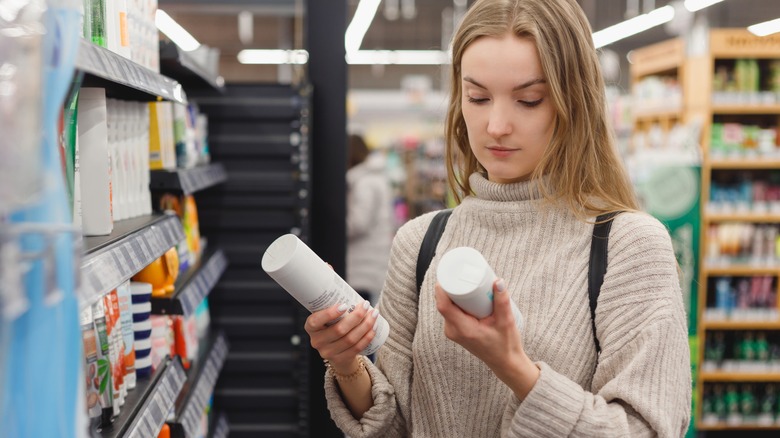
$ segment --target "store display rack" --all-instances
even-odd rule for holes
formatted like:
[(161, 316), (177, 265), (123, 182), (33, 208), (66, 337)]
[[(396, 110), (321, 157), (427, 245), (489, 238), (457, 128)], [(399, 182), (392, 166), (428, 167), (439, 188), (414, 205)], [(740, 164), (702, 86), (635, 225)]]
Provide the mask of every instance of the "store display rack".
[(200, 346), (200, 358), (187, 373), (187, 382), (176, 404), (176, 419), (168, 422), (171, 429), (171, 436), (175, 438), (196, 436), (201, 418), (212, 394), (218, 378), (224, 364), (229, 349), (226, 337), (221, 332), (207, 337)]
[(84, 238), (85, 254), (81, 267), (82, 283), (80, 289), (80, 306), (85, 307), (91, 305), (104, 295), (114, 289), (184, 239), (184, 232), (177, 216), (166, 214), (156, 214), (115, 222), (112, 234), (107, 236), (89, 237)]
[(227, 181), (227, 173), (222, 164), (217, 163), (213, 163), (188, 169), (177, 169), (172, 171), (162, 170), (156, 170), (151, 172), (150, 190), (155, 190), (174, 191), (189, 195), (202, 190), (209, 188)]
[(160, 98), (181, 103), (187, 103), (186, 95), (183, 91), (181, 84), (174, 80), (148, 69), (109, 50), (82, 39), (76, 59), (76, 68), (86, 74), (84, 84), (88, 86), (104, 86), (111, 97), (130, 100), (153, 101)]
[[(720, 29), (711, 31), (709, 37), (708, 52), (686, 59), (684, 63), (687, 76), (683, 78), (684, 93), (687, 98), (685, 112), (686, 119), (698, 118), (703, 121), (701, 142), (703, 149), (701, 206), (707, 212), (710, 195), (710, 187), (713, 170), (741, 170), (780, 169), (780, 159), (769, 157), (751, 157), (733, 158), (711, 157), (710, 149), (711, 131), (715, 116), (727, 115), (733, 117), (780, 114), (780, 106), (757, 103), (749, 105), (727, 105), (713, 102), (715, 95), (713, 84), (717, 60), (745, 58), (777, 58), (780, 51), (780, 44), (774, 40), (761, 39), (742, 29)], [(778, 277), (780, 273), (780, 266), (743, 265), (705, 266), (700, 270), (698, 308), (700, 321), (707, 305), (708, 279), (714, 276), (728, 276), (745, 277), (763, 275)], [(737, 321), (703, 321), (699, 341), (698, 361), (702, 364), (708, 332), (714, 330), (780, 330), (780, 321), (741, 320)], [(701, 229), (701, 254), (708, 248), (709, 231), (710, 224), (722, 222), (780, 223), (780, 217), (776, 214), (758, 214), (754, 212), (746, 211), (724, 214), (705, 213)], [(776, 373), (751, 373), (722, 371), (715, 373), (699, 373), (697, 386), (698, 399), (702, 398), (704, 382), (718, 381), (727, 382), (780, 382), (780, 376)], [(726, 423), (718, 425), (702, 424), (702, 414), (700, 406), (695, 416), (699, 430), (760, 429), (777, 429), (778, 427), (760, 427), (756, 425), (746, 425), (738, 426)]]
[(228, 260), (223, 251), (218, 249), (215, 251), (207, 252), (198, 263), (191, 268), (188, 272), (177, 280), (174, 293), (169, 297), (156, 297), (152, 299), (152, 314), (182, 315), (187, 316), (192, 315), (197, 307), (214, 287), (228, 266)]
[(176, 78), (187, 89), (210, 87), (220, 92), (224, 92), (224, 79), (220, 76), (209, 72), (205, 69), (188, 53), (182, 50), (174, 43), (167, 41), (160, 41), (160, 65), (162, 73), (168, 76)]
[[(711, 211), (709, 205), (712, 170), (780, 170), (780, 159), (772, 156), (711, 156), (710, 143), (715, 116), (737, 121), (741, 117), (766, 117), (780, 114), (780, 104), (757, 101), (752, 104), (740, 104), (724, 103), (721, 94), (715, 92), (714, 84), (717, 61), (749, 58), (756, 59), (780, 59), (780, 41), (757, 37), (744, 29), (715, 29), (710, 31), (706, 49), (687, 49), (684, 40), (677, 38), (636, 50), (632, 55), (632, 82), (636, 83), (649, 76), (676, 77), (682, 92), (682, 105), (678, 108), (638, 113), (634, 118), (635, 131), (645, 131), (655, 124), (667, 132), (677, 123), (701, 123), (702, 164), (701, 169), (701, 192), (702, 222), (700, 230), (700, 251), (702, 261), (708, 245), (710, 224), (725, 222), (780, 224), (780, 214), (773, 212), (742, 211), (736, 212)], [(703, 317), (708, 301), (708, 281), (711, 277), (724, 276), (742, 277), (759, 276), (780, 277), (780, 266), (740, 264), (718, 265), (705, 263), (699, 268), (697, 307), (699, 333), (697, 357), (699, 365), (703, 360), (708, 332), (715, 330), (780, 330), (780, 321), (754, 320), (741, 320), (707, 321)], [(721, 371), (695, 373), (697, 400), (702, 400), (705, 382), (780, 382), (780, 374)], [(702, 422), (701, 404), (697, 403), (697, 411), (694, 415), (697, 430), (778, 430), (780, 426), (769, 427), (750, 424), (736, 425), (724, 422), (715, 425)]]
[[(175, 406), (183, 422), (178, 424), (191, 436), (212, 391), (227, 353), (227, 342), (224, 336), (218, 335), (207, 339), (202, 347), (202, 363), (196, 362), (187, 374), (179, 358), (166, 358), (151, 378), (139, 379), (136, 388), (128, 393), (125, 406), (112, 425), (96, 434), (103, 437), (156, 437)], [(175, 214), (155, 214), (116, 222), (110, 236), (88, 237), (84, 239), (84, 256), (80, 267), (83, 283), (79, 289), (80, 306), (87, 307), (131, 277), (185, 238), (181, 222)], [(197, 89), (205, 86), (220, 91), (223, 85), (221, 78), (208, 76), (188, 55), (168, 46), (161, 55), (163, 75), (82, 39), (76, 59), (76, 69), (84, 75), (82, 86), (105, 88), (107, 96), (123, 100), (144, 101), (167, 100), (187, 105), (187, 99), (182, 83)], [(206, 253), (203, 259), (178, 281), (174, 295), (167, 299), (155, 299), (152, 306), (160, 313), (190, 316), (227, 268), (227, 258), (221, 250)], [(221, 164), (211, 164), (191, 169), (151, 173), (150, 189), (178, 192), (188, 195), (227, 181), (227, 174)], [(227, 425), (223, 422), (219, 430), (228, 431)], [(188, 389), (183, 390), (186, 382), (190, 382)]]
[(143, 438), (156, 436), (166, 419), (185, 383), (186, 376), (179, 359), (166, 358), (150, 379), (138, 379), (136, 388), (128, 393), (126, 400), (121, 412), (112, 425), (97, 432), (97, 436), (104, 438)]

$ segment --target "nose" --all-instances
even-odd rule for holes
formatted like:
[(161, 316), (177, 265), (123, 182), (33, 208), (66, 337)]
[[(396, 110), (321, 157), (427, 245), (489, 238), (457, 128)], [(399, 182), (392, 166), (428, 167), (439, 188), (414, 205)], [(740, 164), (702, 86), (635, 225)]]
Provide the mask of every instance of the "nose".
[(494, 104), (491, 108), (487, 129), (487, 133), (493, 138), (498, 139), (512, 133), (511, 111), (502, 105)]

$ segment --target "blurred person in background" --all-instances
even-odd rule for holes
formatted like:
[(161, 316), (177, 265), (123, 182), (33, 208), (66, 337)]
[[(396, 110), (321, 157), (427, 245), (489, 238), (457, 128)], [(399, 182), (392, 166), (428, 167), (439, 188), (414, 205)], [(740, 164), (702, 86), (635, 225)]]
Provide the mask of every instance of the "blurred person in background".
[(385, 157), (379, 152), (371, 152), (361, 136), (352, 134), (348, 140), (347, 203), (347, 282), (359, 293), (373, 304), (377, 303), (386, 275), (394, 229), (392, 208), (393, 204), (392, 190), (385, 168)]

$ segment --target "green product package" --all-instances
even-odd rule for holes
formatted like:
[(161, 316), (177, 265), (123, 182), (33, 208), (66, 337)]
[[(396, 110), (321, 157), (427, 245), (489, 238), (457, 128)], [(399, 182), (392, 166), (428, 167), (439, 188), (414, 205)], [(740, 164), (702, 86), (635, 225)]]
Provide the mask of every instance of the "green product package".
[(82, 76), (82, 74), (77, 74), (71, 86), (71, 90), (65, 103), (63, 118), (64, 125), (63, 140), (65, 163), (66, 182), (69, 201), (72, 214), (74, 209), (74, 202), (76, 154), (76, 145), (78, 134), (78, 125), (77, 121), (78, 109), (78, 99)]
[(94, 44), (103, 47), (107, 47), (106, 16), (106, 0), (90, 0), (90, 8), (89, 10), (91, 14), (91, 39)]
[(114, 414), (113, 403), (114, 398), (113, 391), (112, 367), (110, 360), (110, 346), (108, 337), (104, 303), (102, 299), (93, 305), (93, 315), (98, 344), (97, 352), (98, 358), (97, 362), (98, 366), (98, 371), (100, 404), (102, 408), (101, 423), (104, 427), (110, 425)]

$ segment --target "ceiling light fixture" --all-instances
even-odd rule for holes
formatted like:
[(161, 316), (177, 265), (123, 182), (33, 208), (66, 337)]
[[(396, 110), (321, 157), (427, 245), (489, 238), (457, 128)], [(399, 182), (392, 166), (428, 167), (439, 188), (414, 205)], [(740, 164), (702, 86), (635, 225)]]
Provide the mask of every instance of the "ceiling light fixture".
[(253, 49), (247, 49), (239, 52), (237, 56), (238, 60), (241, 64), (258, 64), (271, 65), (294, 64), (302, 65), (308, 63), (309, 53), (305, 50), (275, 50)]
[(775, 33), (780, 32), (780, 18), (772, 20), (752, 25), (747, 28), (750, 32), (758, 36), (764, 37)]
[(381, 0), (361, 0), (357, 8), (353, 18), (346, 30), (345, 35), (345, 47), (347, 53), (352, 53), (358, 51), (365, 35), (373, 20)]
[(193, 51), (199, 48), (200, 44), (192, 35), (165, 12), (161, 9), (157, 9), (155, 17), (155, 23), (158, 30), (167, 36), (172, 41), (183, 50), (188, 52)]
[(674, 18), (675, 12), (672, 6), (667, 5), (645, 14), (643, 14), (593, 33), (593, 39), (596, 49), (600, 48), (670, 21)]
[(684, 6), (688, 11), (693, 12), (703, 9), (718, 3), (722, 2), (724, 0), (685, 0)]
[(448, 51), (434, 50), (361, 50), (351, 53), (347, 52), (346, 59), (348, 64), (355, 65), (442, 65), (450, 62), (450, 57)]

